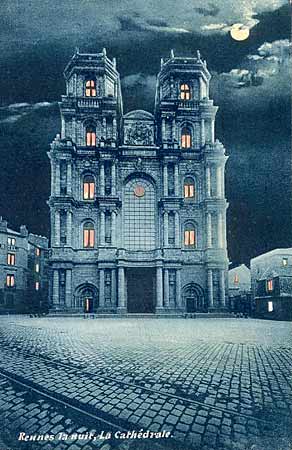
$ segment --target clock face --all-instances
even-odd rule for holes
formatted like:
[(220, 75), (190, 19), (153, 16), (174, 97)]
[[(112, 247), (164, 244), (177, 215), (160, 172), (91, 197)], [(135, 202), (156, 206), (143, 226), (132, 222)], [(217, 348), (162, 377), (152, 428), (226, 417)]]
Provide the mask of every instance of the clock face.
[(141, 185), (136, 185), (134, 189), (134, 195), (137, 197), (143, 197), (145, 194), (145, 188)]

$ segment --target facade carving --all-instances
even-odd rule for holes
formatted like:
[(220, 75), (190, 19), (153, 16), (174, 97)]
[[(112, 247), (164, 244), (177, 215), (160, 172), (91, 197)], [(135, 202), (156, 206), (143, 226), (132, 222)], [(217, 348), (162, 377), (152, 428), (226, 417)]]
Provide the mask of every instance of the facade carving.
[(162, 63), (158, 78), (154, 114), (139, 109), (123, 115), (120, 80), (115, 61), (111, 61), (104, 52), (95, 54), (75, 53), (65, 69), (66, 95), (62, 96), (61, 109), (62, 130), (53, 142), (49, 154), (51, 165), (51, 195), (48, 203), (51, 211), (51, 258), (50, 303), (52, 311), (111, 313), (171, 313), (225, 311), (226, 303), (228, 262), (226, 244), (226, 208), (224, 181), (224, 167), (227, 159), (223, 145), (215, 139), (214, 126), (217, 108), (209, 98), (209, 73), (199, 54), (191, 58), (171, 57)]

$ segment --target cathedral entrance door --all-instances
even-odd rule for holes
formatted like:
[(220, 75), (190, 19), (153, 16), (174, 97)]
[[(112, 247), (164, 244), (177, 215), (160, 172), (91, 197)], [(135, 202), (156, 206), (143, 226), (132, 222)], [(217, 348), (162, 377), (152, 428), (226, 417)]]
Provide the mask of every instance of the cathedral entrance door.
[(149, 268), (129, 268), (126, 270), (127, 284), (127, 308), (129, 313), (155, 313), (155, 269)]
[(187, 312), (193, 313), (191, 312), (196, 312), (197, 308), (197, 302), (195, 297), (187, 297), (186, 300), (186, 308)]
[(93, 298), (87, 297), (84, 300), (84, 312), (87, 313), (92, 313), (93, 311)]

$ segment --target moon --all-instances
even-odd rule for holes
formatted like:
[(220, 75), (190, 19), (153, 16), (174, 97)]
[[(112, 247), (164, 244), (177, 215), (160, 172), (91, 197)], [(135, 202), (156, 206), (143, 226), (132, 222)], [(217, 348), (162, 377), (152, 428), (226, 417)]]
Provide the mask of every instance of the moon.
[(230, 34), (233, 39), (237, 41), (241, 41), (245, 40), (249, 37), (250, 31), (248, 27), (246, 27), (242, 24), (238, 24), (240, 23), (233, 25), (230, 31)]

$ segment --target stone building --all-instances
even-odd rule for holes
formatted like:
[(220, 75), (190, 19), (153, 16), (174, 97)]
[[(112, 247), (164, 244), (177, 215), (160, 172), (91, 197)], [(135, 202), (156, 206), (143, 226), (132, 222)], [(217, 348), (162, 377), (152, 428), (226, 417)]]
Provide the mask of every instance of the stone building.
[(250, 269), (244, 264), (240, 265), (229, 270), (228, 275), (229, 297), (229, 310), (236, 314), (252, 315), (253, 311), (252, 303), (251, 298), (251, 278)]
[(256, 312), (255, 310), (256, 317), (260, 318), (282, 320), (292, 320), (292, 248), (284, 248), (280, 249), (276, 249), (256, 257), (251, 260), (251, 271), (252, 293), (255, 304)]
[(45, 312), (48, 308), (48, 239), (44, 237), (29, 233), (25, 226), (20, 226), (20, 233), (9, 228), (7, 221), (0, 218), (0, 314), (7, 313), (32, 313)]
[(51, 162), (51, 195), (49, 201), (51, 220), (51, 307), (53, 311), (120, 313), (175, 313), (200, 311), (225, 310), (228, 260), (226, 246), (226, 214), (227, 204), (224, 192), (224, 167), (227, 159), (223, 145), (215, 138), (214, 131), (217, 108), (209, 98), (210, 75), (199, 53), (194, 57), (175, 57), (173, 53), (162, 63), (157, 79), (154, 114), (139, 109), (123, 115), (121, 87), (115, 59), (109, 60), (105, 50), (96, 54), (82, 54), (77, 50), (65, 69), (66, 92), (60, 104), (61, 118), (61, 134), (57, 135), (48, 154)]

